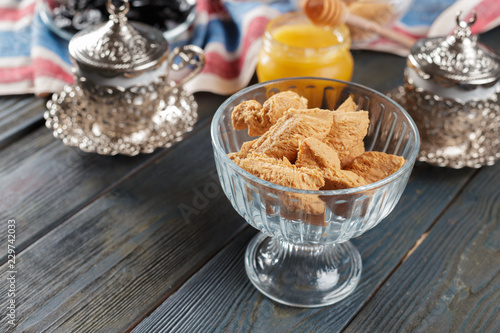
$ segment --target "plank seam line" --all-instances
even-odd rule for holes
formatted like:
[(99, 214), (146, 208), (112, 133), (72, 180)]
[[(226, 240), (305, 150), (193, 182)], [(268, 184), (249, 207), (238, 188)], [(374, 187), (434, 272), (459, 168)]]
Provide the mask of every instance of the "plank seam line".
[(20, 125), (18, 129), (14, 128), (10, 134), (8, 130), (6, 137), (0, 140), (0, 149), (2, 150), (6, 148), (14, 143), (24, 136), (33, 132), (37, 130), (44, 125), (44, 120), (43, 115), (39, 117), (35, 117), (24, 123)]
[[(79, 207), (73, 212), (64, 217), (58, 222), (57, 221), (42, 230), (40, 235), (35, 235), (27, 239), (23, 247), (16, 248), (18, 251), (17, 255), (21, 254), (53, 230), (62, 225), (87, 207), (101, 198), (145, 168), (150, 165), (155, 163), (161, 158), (169, 154), (181, 141), (173, 145), (172, 147), (165, 149), (143, 163), (132, 169), (115, 182), (104, 189)], [(184, 140), (194, 135), (211, 124), (211, 118), (201, 121), (198, 126), (190, 132), (185, 135)], [(0, 266), (3, 266), (7, 261), (7, 255), (5, 258), (1, 258)]]
[(458, 197), (462, 194), (471, 182), (477, 175), (479, 173), (480, 169), (474, 171), (472, 175), (468, 178), (462, 186), (455, 194), (444, 208), (429, 226), (421, 235), (407, 253), (403, 257), (394, 267), (384, 279), (378, 285), (365, 301), (361, 305), (356, 313), (352, 317), (344, 326), (339, 332), (345, 332), (346, 330), (357, 317), (364, 307), (379, 291), (387, 282), (390, 278), (402, 265), (416, 250), (423, 242), (422, 235), (427, 235), (423, 238), (426, 238), (430, 231), (456, 201)]
[(148, 317), (169, 298), (174, 294), (202, 269), (211, 263), (211, 261), (228, 247), (231, 246), (235, 239), (239, 237), (243, 232), (252, 227), (246, 223), (240, 228), (240, 230), (236, 232), (234, 236), (229, 239), (219, 251), (217, 251), (198, 268), (194, 273), (190, 275), (181, 283), (175, 288), (174, 288), (159, 301), (157, 305), (156, 305), (147, 313), (135, 323), (131, 325), (130, 329), (127, 330), (126, 333), (130, 333), (134, 329)]

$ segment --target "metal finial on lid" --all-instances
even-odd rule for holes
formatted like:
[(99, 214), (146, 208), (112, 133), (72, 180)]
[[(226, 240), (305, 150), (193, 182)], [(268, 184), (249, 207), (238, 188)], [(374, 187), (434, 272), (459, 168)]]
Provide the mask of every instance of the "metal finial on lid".
[(476, 21), (476, 12), (469, 21), (462, 21), (460, 18), (461, 12), (458, 12), (456, 18), (457, 26), (452, 35), (445, 37), (422, 39), (416, 42), (412, 48), (408, 60), (408, 64), (416, 70), (423, 79), (430, 79), (442, 85), (453, 85), (457, 84), (464, 85), (471, 87), (496, 83), (500, 78), (500, 61), (499, 57), (477, 42), (477, 36), (472, 35), (471, 31), (471, 27)]
[(121, 0), (121, 6), (115, 6), (111, 0), (107, 0), (107, 8), (110, 15), (109, 20), (105, 23), (88, 28), (78, 33), (70, 40), (69, 47), (70, 55), (81, 69), (98, 72), (103, 75), (110, 76), (125, 74), (133, 76), (151, 68), (154, 68), (165, 60), (169, 51), (169, 46), (161, 31), (148, 25), (136, 22), (128, 22), (126, 15), (130, 7), (128, 0)]
[(471, 29), (472, 25), (476, 22), (477, 18), (476, 12), (474, 11), (471, 13), (473, 14), (472, 18), (470, 18), (468, 22), (466, 21), (461, 20), (460, 17), (462, 13), (460, 10), (457, 14), (456, 19), (457, 26), (454, 31), (454, 35), (461, 39), (463, 38), (470, 37), (472, 33), (471, 34)]
[(114, 5), (112, 0), (108, 0), (106, 7), (108, 11), (110, 14), (110, 19), (117, 23), (122, 22), (120, 23), (124, 23), (127, 21), (126, 14), (129, 12), (130, 8), (130, 4), (128, 0), (123, 0), (121, 6), (117, 7)]

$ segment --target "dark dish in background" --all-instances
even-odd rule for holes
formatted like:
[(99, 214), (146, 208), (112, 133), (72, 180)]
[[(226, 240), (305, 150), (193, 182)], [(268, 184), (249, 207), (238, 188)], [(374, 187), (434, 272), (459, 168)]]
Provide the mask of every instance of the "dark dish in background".
[[(47, 0), (42, 9), (42, 20), (55, 32), (62, 37), (68, 39), (75, 33), (90, 26), (106, 21), (108, 17), (106, 9), (107, 0)], [(194, 14), (196, 0), (129, 0), (131, 8), (127, 16), (130, 20), (146, 23), (154, 27), (163, 31), (169, 31), (188, 21), (192, 21), (191, 18)]]

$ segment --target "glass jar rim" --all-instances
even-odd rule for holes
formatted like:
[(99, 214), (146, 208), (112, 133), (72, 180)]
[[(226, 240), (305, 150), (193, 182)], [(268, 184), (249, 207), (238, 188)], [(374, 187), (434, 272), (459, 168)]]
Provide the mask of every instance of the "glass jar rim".
[[(290, 12), (278, 16), (270, 21), (267, 25), (264, 35), (264, 43), (272, 43), (288, 50), (304, 51), (309, 50), (313, 50), (317, 52), (325, 52), (345, 48), (350, 49), (351, 41), (349, 29), (345, 24), (329, 27), (324, 27), (325, 30), (330, 29), (332, 33), (337, 39), (339, 43), (323, 47), (303, 47), (291, 45), (280, 41), (274, 38), (273, 31), (276, 28), (287, 25), (298, 23), (309, 23), (313, 25), (309, 18), (302, 13), (298, 12)], [(292, 22), (286, 23), (286, 21), (297, 20), (296, 22)], [(317, 27), (321, 30), (321, 26)]]

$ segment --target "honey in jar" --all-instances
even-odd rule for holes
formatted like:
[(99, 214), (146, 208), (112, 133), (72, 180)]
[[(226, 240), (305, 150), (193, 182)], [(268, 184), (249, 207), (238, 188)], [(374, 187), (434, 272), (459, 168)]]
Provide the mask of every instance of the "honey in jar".
[(351, 79), (353, 68), (353, 60), (349, 49), (351, 42), (348, 28), (344, 25), (332, 27), (323, 27), (314, 25), (305, 15), (299, 12), (283, 14), (268, 23), (263, 39), (263, 43), (257, 65), (257, 77), (260, 82), (286, 77), (307, 76), (337, 79), (348, 81)]

